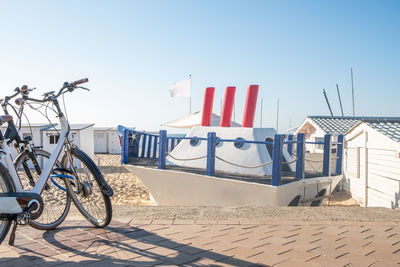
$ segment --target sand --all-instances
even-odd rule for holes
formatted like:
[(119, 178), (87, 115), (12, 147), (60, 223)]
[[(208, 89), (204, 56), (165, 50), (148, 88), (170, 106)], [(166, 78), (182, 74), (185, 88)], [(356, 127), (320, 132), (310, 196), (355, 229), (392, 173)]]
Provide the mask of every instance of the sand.
[(133, 174), (125, 169), (121, 164), (121, 155), (97, 154), (95, 156), (95, 163), (99, 165), (100, 169), (109, 185), (113, 188), (114, 192), (114, 196), (112, 198), (112, 202), (113, 206), (124, 205), (154, 205), (154, 203), (150, 201), (149, 194), (148, 190), (140, 180)]

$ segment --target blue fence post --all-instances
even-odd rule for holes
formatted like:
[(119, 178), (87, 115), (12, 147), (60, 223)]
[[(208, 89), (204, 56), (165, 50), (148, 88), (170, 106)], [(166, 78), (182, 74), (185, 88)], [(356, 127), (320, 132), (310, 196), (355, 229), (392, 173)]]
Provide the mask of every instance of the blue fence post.
[(207, 138), (207, 164), (206, 175), (211, 176), (215, 176), (215, 151), (216, 137), (216, 133), (214, 132), (209, 132)]
[(166, 130), (160, 130), (159, 133), (159, 139), (160, 137), (159, 144), (159, 149), (158, 168), (160, 169), (165, 169), (166, 164), (167, 146), (168, 141), (167, 137), (167, 133)]
[(336, 154), (337, 158), (336, 163), (336, 174), (342, 174), (342, 168), (343, 156), (344, 140), (344, 136), (342, 135), (338, 135), (337, 142), (337, 150)]
[(142, 149), (141, 152), (141, 158), (144, 158), (145, 155), (146, 145), (147, 134), (143, 134), (142, 146), (141, 149)]
[[(287, 150), (290, 156), (292, 156), (293, 150), (293, 145), (292, 143), (288, 143), (288, 145)], [(288, 137), (288, 141), (292, 141), (294, 136), (291, 134), (289, 134)]]
[(281, 135), (276, 134), (274, 138), (273, 149), (272, 175), (272, 179), (271, 184), (274, 186), (279, 186), (281, 183), (282, 163), (282, 156), (283, 140), (283, 136)]
[(146, 158), (150, 158), (152, 145), (152, 137), (150, 134), (149, 137), (147, 151)]
[(324, 137), (324, 143), (323, 162), (323, 175), (325, 176), (329, 176), (330, 174), (330, 163), (331, 145), (331, 136), (330, 134), (326, 134)]
[(171, 151), (174, 149), (175, 145), (175, 139), (171, 139)]
[[(135, 157), (139, 157), (139, 153), (140, 141), (141, 134), (133, 131), (133, 135), (134, 141), (132, 142), (137, 142), (137, 144), (135, 148), (134, 146), (133, 156)], [(137, 137), (137, 141), (136, 139)]]
[(123, 132), (121, 143), (122, 143), (121, 156), (121, 164), (127, 164), (128, 162), (128, 157), (129, 139), (129, 129), (124, 129)]
[(153, 156), (151, 157), (156, 158), (157, 152), (157, 146), (158, 136), (155, 136), (155, 138), (153, 148)]
[(304, 175), (305, 157), (305, 134), (303, 133), (299, 133), (297, 136), (297, 141), (298, 141), (296, 149), (296, 159), (297, 157), (296, 165), (295, 178), (298, 179), (304, 179)]

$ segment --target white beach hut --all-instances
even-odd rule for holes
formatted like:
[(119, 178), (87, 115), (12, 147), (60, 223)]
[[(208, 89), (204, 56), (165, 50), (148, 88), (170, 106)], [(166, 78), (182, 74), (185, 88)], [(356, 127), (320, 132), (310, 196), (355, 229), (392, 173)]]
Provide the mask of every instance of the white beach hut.
[(400, 205), (400, 118), (372, 118), (360, 120), (344, 134), (346, 142), (344, 153), (344, 189), (351, 193), (352, 197), (361, 205), (367, 207), (377, 207), (398, 208)]
[[(116, 127), (95, 127), (94, 130), (94, 153), (102, 153), (117, 154), (121, 153), (121, 147), (118, 134), (118, 131)], [(130, 128), (135, 130), (135, 127)]]
[[(73, 141), (77, 146), (85, 152), (93, 159), (94, 157), (94, 143), (93, 124), (70, 124), (71, 129), (70, 134), (72, 135)], [(55, 128), (46, 129), (42, 131), (43, 135), (43, 149), (50, 152), (54, 150), (59, 138), (59, 134), (61, 130), (60, 126), (57, 125)]]

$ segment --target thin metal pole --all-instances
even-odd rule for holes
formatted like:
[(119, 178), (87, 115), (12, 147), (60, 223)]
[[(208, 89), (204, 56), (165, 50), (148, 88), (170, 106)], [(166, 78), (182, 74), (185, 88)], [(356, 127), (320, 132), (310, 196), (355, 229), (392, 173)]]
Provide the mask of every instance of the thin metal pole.
[(279, 123), (279, 98), (278, 96), (277, 103), (277, 112), (276, 127), (276, 131), (278, 134), (278, 131), (279, 127), (278, 129)]
[(355, 111), (354, 96), (354, 91), (353, 76), (353, 71), (351, 67), (351, 75), (352, 91), (352, 98), (353, 112), (353, 116), (355, 116)]
[(191, 74), (189, 74), (189, 78), (190, 88), (190, 95), (189, 99), (190, 105), (190, 110), (189, 116), (192, 112), (191, 111), (192, 110), (191, 107), (191, 86), (192, 82), (191, 78)]
[(260, 128), (262, 128), (262, 120), (263, 106), (263, 98), (261, 98), (261, 105), (260, 120)]
[(338, 84), (336, 84), (338, 96), (340, 105), (341, 111), (342, 116), (344, 116), (344, 115), (341, 99), (339, 89)]
[(329, 109), (331, 114), (332, 117), (333, 115), (333, 113), (329, 103), (325, 89), (323, 89), (323, 93), (327, 103)]

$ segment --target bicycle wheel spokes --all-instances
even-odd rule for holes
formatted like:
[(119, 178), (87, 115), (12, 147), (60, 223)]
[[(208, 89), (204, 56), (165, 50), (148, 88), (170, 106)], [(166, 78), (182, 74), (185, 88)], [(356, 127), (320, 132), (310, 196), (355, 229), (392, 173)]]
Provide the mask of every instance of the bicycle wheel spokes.
[(98, 227), (103, 227), (109, 224), (112, 214), (111, 202), (109, 197), (102, 192), (99, 185), (101, 179), (103, 179), (100, 171), (97, 167), (84, 152), (78, 149), (71, 149), (71, 155), (73, 163), (71, 166), (70, 160), (64, 160), (63, 165), (74, 173), (75, 179), (68, 182), (67, 188), (75, 204), (84, 217), (88, 219), (93, 224)]
[[(68, 213), (71, 201), (70, 198), (65, 190), (60, 189), (60, 185), (65, 186), (62, 178), (54, 178), (54, 183), (50, 178), (48, 181), (43, 190), (41, 195), (45, 205), (41, 216), (36, 220), (31, 222), (31, 226), (43, 230), (53, 229), (59, 225), (64, 220)], [(24, 190), (29, 190), (33, 188), (32, 179), (35, 183), (40, 176), (38, 171), (46, 165), (50, 155), (46, 151), (38, 150), (34, 153), (36, 154), (36, 159), (40, 169), (35, 168), (31, 158), (27, 152), (21, 158), (16, 160), (16, 167), (23, 186)], [(56, 163), (56, 167), (61, 167), (60, 163)]]

